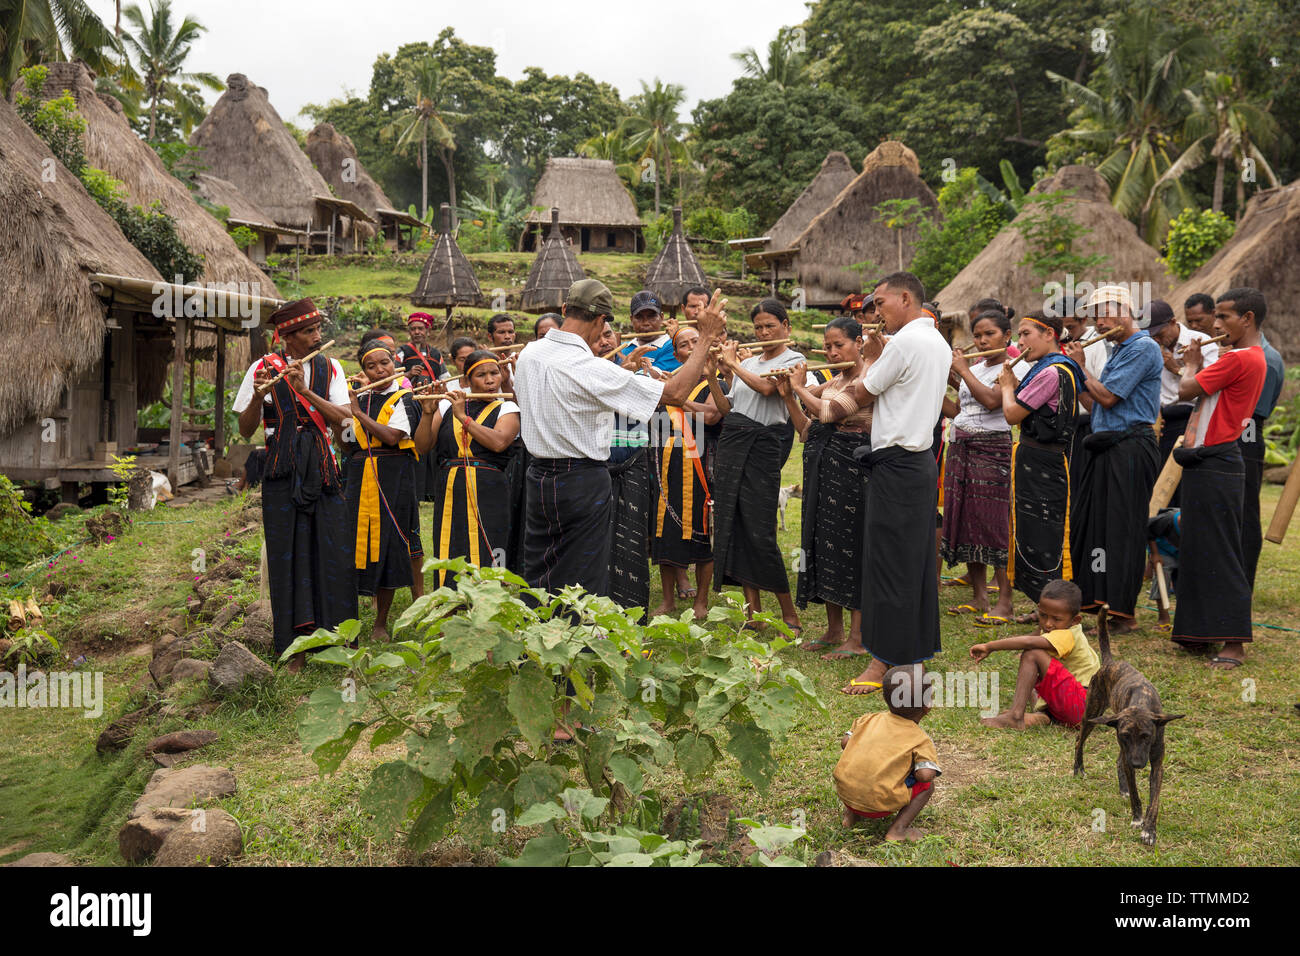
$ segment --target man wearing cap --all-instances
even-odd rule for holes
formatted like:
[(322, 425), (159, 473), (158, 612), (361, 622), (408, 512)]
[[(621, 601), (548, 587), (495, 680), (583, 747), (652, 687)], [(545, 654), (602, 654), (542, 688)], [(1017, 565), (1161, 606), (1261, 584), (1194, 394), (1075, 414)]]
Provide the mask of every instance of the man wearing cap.
[[(1159, 412), (1162, 363), (1160, 346), (1134, 322), (1131, 296), (1123, 285), (1107, 285), (1094, 291), (1088, 303), (1095, 317), (1098, 333), (1116, 330), (1109, 339), (1116, 344), (1100, 378), (1086, 378), (1084, 404), (1091, 403), (1091, 434), (1083, 443), (1088, 452), (1071, 512), (1071, 556), (1075, 579), (1082, 591), (1082, 610), (1096, 612), (1103, 603), (1110, 607), (1112, 633), (1126, 633), (1136, 628), (1135, 610), (1147, 556), (1147, 515), (1150, 496), (1161, 462), (1153, 427)], [(1086, 359), (1082, 343), (1070, 342), (1065, 353), (1082, 367)]]
[(422, 311), (409, 315), (407, 326), (409, 341), (396, 352), (396, 361), (414, 380), (425, 381), (436, 381), (446, 374), (440, 351), (427, 342), (432, 323), (432, 317)]
[[(517, 363), (516, 378), (523, 440), (532, 459), (527, 470), (527, 502), (523, 549), (524, 576), (531, 585), (553, 592), (574, 583), (593, 593), (608, 594), (611, 540), (611, 479), (607, 466), (614, 415), (646, 421), (661, 404), (681, 404), (702, 375), (709, 348), (697, 348), (684, 365), (684, 372), (664, 381), (636, 375), (593, 354), (614, 311), (612, 293), (598, 280), (586, 279), (573, 284), (566, 297), (563, 328), (555, 328), (523, 350)], [(711, 344), (726, 325), (719, 292), (699, 318), (700, 342)]]
[[(239, 430), (246, 440), (262, 425), (265, 434), (267, 455), (263, 479), (262, 506), (276, 654), (282, 654), (298, 635), (309, 634), (319, 627), (330, 628), (357, 616), (357, 596), (352, 542), (347, 540), (348, 515), (329, 429), (350, 426), (352, 417), (346, 379), (338, 361), (318, 355), (303, 363), (302, 359), (321, 346), (321, 315), (309, 298), (281, 305), (270, 317), (285, 348), (256, 360), (245, 375), (231, 409), (239, 414)], [(298, 672), (304, 663), (300, 653), (289, 662), (289, 672)], [(271, 383), (282, 371), (285, 377)]]
[(680, 366), (675, 357), (675, 349), (669, 336), (665, 333), (656, 335), (656, 331), (662, 329), (664, 321), (659, 300), (651, 291), (643, 290), (634, 295), (631, 304), (631, 318), (635, 339), (619, 350), (619, 355), (625, 358), (639, 347), (651, 347), (644, 354), (659, 371), (673, 371)]
[[(1183, 352), (1191, 342), (1196, 341), (1200, 346), (1203, 368), (1213, 364), (1219, 356), (1219, 344), (1205, 344), (1212, 337), (1181, 325), (1175, 321), (1172, 307), (1162, 300), (1153, 300), (1143, 314), (1148, 334), (1161, 346), (1163, 363), (1160, 398), (1162, 425), (1159, 441), (1162, 467), (1169, 457), (1178, 438), (1182, 436), (1194, 403), (1179, 399), (1179, 385), (1183, 369)], [(1169, 503), (1170, 507), (1178, 507), (1180, 489), (1176, 488)]]

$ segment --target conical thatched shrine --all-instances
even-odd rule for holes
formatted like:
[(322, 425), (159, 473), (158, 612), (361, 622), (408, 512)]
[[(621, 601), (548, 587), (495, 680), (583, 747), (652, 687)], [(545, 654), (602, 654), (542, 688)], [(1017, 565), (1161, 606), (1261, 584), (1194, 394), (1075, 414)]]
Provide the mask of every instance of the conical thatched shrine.
[(440, 208), (441, 230), (434, 248), (425, 263), (415, 290), (411, 294), (410, 301), (417, 306), (444, 307), (449, 316), (453, 307), (459, 305), (477, 306), (482, 301), (482, 294), (472, 266), (456, 244), (450, 225), (450, 206), (444, 202)]
[(645, 282), (645, 288), (655, 293), (661, 303), (675, 315), (679, 305), (682, 301), (688, 288), (707, 285), (707, 277), (685, 236), (682, 226), (682, 211), (680, 206), (673, 208), (674, 229), (671, 235), (663, 248), (650, 265)]
[(537, 313), (561, 310), (570, 285), (586, 277), (561, 229), (559, 208), (552, 207), (550, 230), (535, 258), (526, 283), (522, 299), (522, 308), (524, 312)]

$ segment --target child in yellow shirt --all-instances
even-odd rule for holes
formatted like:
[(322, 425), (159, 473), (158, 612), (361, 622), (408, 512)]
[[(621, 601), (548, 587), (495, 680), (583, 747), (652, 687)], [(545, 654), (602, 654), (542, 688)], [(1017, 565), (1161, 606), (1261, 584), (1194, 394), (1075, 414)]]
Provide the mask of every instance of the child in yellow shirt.
[[(1014, 637), (973, 645), (969, 655), (978, 663), (995, 650), (1022, 650), (1021, 659), (1012, 708), (993, 717), (982, 718), (980, 722), (991, 727), (1017, 729), (1056, 721), (1069, 726), (1078, 726), (1083, 719), (1088, 684), (1100, 667), (1099, 658), (1088, 642), (1081, 626), (1081, 591), (1072, 581), (1054, 580), (1044, 586), (1038, 606), (1039, 634)], [(1046, 712), (1026, 712), (1032, 692), (1046, 704)]]
[(884, 838), (889, 841), (918, 840), (923, 833), (909, 826), (931, 797), (933, 781), (941, 772), (932, 740), (918, 725), (930, 708), (923, 705), (922, 665), (916, 664), (891, 668), (882, 678), (883, 692), (889, 711), (869, 713), (857, 719), (841, 740), (842, 753), (834, 772), (835, 787), (844, 807), (843, 826), (850, 827), (861, 818), (882, 818), (897, 814)]

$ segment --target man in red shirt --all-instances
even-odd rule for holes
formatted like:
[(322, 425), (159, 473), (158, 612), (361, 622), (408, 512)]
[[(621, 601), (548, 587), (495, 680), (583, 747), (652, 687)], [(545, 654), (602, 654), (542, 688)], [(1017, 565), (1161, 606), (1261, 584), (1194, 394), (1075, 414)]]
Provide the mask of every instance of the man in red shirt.
[(1188, 421), (1184, 447), (1173, 452), (1183, 467), (1178, 599), (1171, 639), (1192, 652), (1203, 652), (1212, 643), (1223, 642), (1222, 651), (1209, 662), (1215, 669), (1234, 669), (1244, 663), (1244, 643), (1251, 641), (1251, 587), (1243, 556), (1242, 538), (1245, 471), (1238, 439), (1262, 441), (1263, 435), (1243, 435), (1243, 428), (1255, 429), (1252, 416), (1266, 378), (1266, 360), (1260, 344), (1260, 328), (1266, 316), (1266, 300), (1258, 290), (1244, 287), (1228, 290), (1216, 300), (1214, 333), (1227, 335), (1227, 348), (1215, 364), (1204, 368), (1199, 342), (1192, 341), (1183, 352), (1184, 366), (1179, 385), (1179, 400), (1198, 400)]

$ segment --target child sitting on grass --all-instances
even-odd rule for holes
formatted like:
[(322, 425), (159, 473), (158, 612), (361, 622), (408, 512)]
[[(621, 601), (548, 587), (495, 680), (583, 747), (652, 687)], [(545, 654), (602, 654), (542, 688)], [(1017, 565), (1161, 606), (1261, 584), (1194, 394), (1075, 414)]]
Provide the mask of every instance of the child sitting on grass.
[(883, 692), (889, 711), (869, 713), (857, 719), (841, 740), (842, 754), (833, 773), (837, 792), (844, 805), (843, 826), (850, 827), (860, 818), (885, 818), (897, 813), (884, 838), (889, 841), (918, 840), (924, 835), (910, 825), (932, 795), (932, 782), (941, 772), (933, 742), (918, 725), (930, 708), (921, 704), (924, 690), (921, 664), (891, 668), (882, 677)]
[[(1099, 658), (1088, 642), (1081, 626), (1081, 590), (1072, 581), (1053, 580), (1043, 588), (1038, 605), (1039, 634), (1014, 637), (972, 645), (970, 655), (977, 663), (996, 650), (1018, 650), (1022, 652), (1012, 708), (993, 717), (980, 718), (982, 723), (991, 727), (1019, 729), (1056, 721), (1069, 726), (1078, 726), (1083, 718), (1088, 684), (1100, 667)], [(1032, 693), (1037, 694), (1046, 711), (1025, 713)]]

